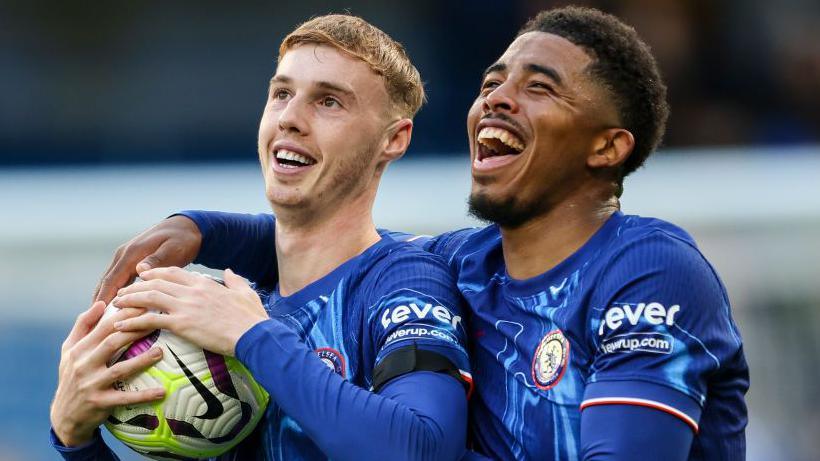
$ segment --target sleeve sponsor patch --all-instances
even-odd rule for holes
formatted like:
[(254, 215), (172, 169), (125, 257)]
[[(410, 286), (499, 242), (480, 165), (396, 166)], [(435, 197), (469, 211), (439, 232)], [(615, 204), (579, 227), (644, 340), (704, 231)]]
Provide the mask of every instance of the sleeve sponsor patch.
[(424, 324), (414, 324), (410, 323), (398, 328), (391, 332), (385, 340), (384, 345), (385, 346), (401, 341), (406, 340), (432, 339), (437, 340), (443, 340), (451, 344), (458, 346), (459, 342), (453, 334), (445, 329), (437, 328)]
[(600, 348), (602, 353), (607, 354), (622, 352), (627, 352), (638, 351), (662, 354), (670, 354), (674, 346), (674, 339), (671, 335), (659, 333), (632, 333), (628, 334), (616, 335), (607, 338), (601, 343)]

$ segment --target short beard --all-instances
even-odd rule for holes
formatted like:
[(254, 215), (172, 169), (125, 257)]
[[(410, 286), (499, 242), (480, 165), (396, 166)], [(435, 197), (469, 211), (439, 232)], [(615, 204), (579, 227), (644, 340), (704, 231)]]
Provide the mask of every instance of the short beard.
[(503, 228), (514, 229), (518, 228), (529, 221), (545, 212), (545, 206), (534, 203), (520, 203), (515, 197), (511, 197), (498, 201), (494, 201), (485, 194), (481, 193), (472, 193), (468, 198), (469, 213), (480, 220), (496, 224)]

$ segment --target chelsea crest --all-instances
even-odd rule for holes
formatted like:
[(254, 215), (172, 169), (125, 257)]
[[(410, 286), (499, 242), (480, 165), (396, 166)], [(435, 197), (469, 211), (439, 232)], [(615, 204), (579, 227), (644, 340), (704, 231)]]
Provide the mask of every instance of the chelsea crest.
[(560, 330), (556, 329), (546, 334), (541, 340), (535, 352), (532, 363), (532, 377), (535, 384), (539, 389), (546, 390), (550, 389), (556, 385), (561, 380), (568, 365), (570, 349), (569, 342)]

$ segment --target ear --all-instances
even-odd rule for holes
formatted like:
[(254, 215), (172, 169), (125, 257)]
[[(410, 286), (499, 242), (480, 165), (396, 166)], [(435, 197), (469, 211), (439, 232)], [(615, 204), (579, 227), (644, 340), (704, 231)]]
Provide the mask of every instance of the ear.
[(393, 161), (401, 157), (408, 148), (411, 140), (413, 124), (412, 119), (404, 118), (393, 123), (387, 130), (387, 137), (385, 147), (383, 151), (383, 159), (387, 162)]
[(587, 159), (587, 166), (591, 168), (602, 168), (617, 167), (624, 163), (633, 150), (635, 142), (632, 133), (622, 128), (612, 128), (606, 130), (596, 137), (594, 144), (594, 151)]

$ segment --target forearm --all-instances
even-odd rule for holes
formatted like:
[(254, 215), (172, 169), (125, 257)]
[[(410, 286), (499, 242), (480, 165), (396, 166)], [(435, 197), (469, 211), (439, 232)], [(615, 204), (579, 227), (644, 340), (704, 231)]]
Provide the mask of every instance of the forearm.
[(436, 460), (459, 459), (464, 452), (466, 425), (466, 398), (462, 385), (448, 375), (426, 372), (415, 372), (397, 378), (390, 382), (377, 394), (362, 389), (345, 380), (322, 363), (293, 332), (274, 319), (259, 323), (242, 337), (236, 347), (237, 357), (246, 365), (283, 411), (296, 420), (316, 444), (332, 459), (377, 460), (381, 459)]
[(276, 258), (274, 242), (275, 229), (273, 216), (269, 214), (247, 214), (210, 211), (187, 210), (179, 213), (195, 222), (202, 236), (202, 242), (195, 263), (218, 269), (230, 268), (240, 275), (263, 284), (276, 279)]
[(65, 447), (53, 431), (50, 431), (50, 440), (52, 445), (60, 454), (65, 461), (119, 461), (119, 459), (105, 443), (101, 436), (100, 430), (97, 429), (92, 440), (88, 443), (78, 447)]

